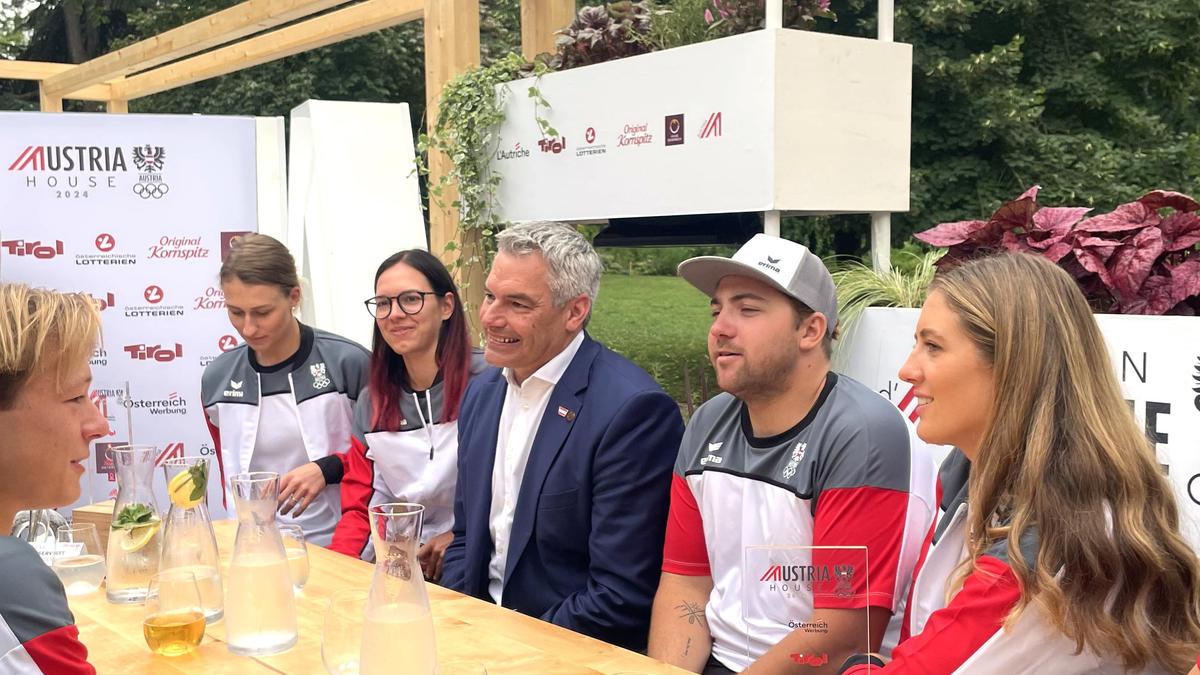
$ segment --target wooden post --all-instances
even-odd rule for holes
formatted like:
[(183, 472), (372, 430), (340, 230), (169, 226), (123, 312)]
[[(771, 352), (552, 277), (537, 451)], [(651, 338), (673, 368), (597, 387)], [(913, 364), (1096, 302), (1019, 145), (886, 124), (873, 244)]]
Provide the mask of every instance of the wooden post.
[(128, 107), (128, 100), (120, 99), (116, 99), (107, 101), (106, 112), (112, 114), (126, 114), (129, 112)]
[(44, 84), (39, 83), (40, 109), (43, 112), (63, 112), (63, 99), (59, 96), (51, 96), (47, 94)]
[[(424, 27), (426, 82), (426, 125), (429, 130), (435, 125), (442, 88), (457, 75), (480, 63), (479, 0), (425, 0)], [(441, 197), (442, 207), (431, 197), (429, 205), (430, 231), (430, 252), (438, 256), (448, 265), (460, 258), (482, 257), (482, 246), (478, 239), (463, 241), (458, 232), (458, 213), (449, 205), (457, 199), (456, 186), (448, 186)], [(456, 271), (456, 280), (468, 309), (467, 315), (473, 327), (477, 328), (477, 311), (482, 300), (484, 272), (480, 263)], [(449, 159), (441, 153), (430, 151), (428, 184), (436, 185), (452, 166)], [(447, 251), (446, 244), (454, 241), (457, 250)]]
[(555, 51), (556, 32), (571, 24), (576, 14), (575, 0), (521, 0), (521, 36), (522, 54), (525, 59), (531, 61), (539, 53)]

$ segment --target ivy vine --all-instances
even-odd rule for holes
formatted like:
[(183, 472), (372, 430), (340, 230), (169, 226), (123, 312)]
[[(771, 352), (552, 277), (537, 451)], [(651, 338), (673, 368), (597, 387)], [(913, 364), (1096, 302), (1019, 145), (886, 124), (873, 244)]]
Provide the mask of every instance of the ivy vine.
[[(456, 211), (459, 217), (457, 229), (460, 241), (480, 241), (477, 251), (461, 251), (451, 265), (452, 271), (463, 272), (458, 277), (464, 281), (470, 276), (463, 268), (478, 265), (485, 269), (494, 246), (493, 236), (502, 223), (498, 215), (498, 191), (502, 177), (491, 170), (491, 159), (498, 148), (500, 127), (506, 118), (505, 105), (512, 92), (507, 83), (530, 76), (539, 78), (551, 69), (543, 62), (527, 63), (519, 54), (511, 53), (491, 64), (471, 69), (451, 80), (444, 88), (439, 102), (437, 118), (429, 132), (419, 135), (417, 145), (417, 171), (429, 179), (428, 154), (431, 150), (442, 152), (450, 160), (451, 166), (446, 174), (428, 183), (429, 199), (437, 207)], [(535, 85), (528, 88), (527, 94), (535, 103), (535, 120), (542, 135), (555, 137), (559, 134), (539, 112), (550, 106)], [(457, 186), (457, 198), (448, 204), (444, 200), (450, 186)], [(448, 252), (457, 251), (456, 241), (448, 241), (444, 249)]]

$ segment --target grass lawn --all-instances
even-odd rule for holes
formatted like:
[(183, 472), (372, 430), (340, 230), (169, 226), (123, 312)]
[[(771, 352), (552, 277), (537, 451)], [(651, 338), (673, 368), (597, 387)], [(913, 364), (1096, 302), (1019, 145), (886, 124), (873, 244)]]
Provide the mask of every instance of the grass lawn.
[(690, 367), (693, 404), (700, 403), (699, 367), (705, 369), (710, 396), (716, 392), (715, 381), (706, 355), (706, 338), (711, 319), (707, 298), (681, 278), (670, 276), (641, 276), (605, 275), (601, 282), (599, 295), (588, 330), (589, 334), (636, 363), (649, 373), (678, 401), (684, 402), (683, 370), (685, 363)]

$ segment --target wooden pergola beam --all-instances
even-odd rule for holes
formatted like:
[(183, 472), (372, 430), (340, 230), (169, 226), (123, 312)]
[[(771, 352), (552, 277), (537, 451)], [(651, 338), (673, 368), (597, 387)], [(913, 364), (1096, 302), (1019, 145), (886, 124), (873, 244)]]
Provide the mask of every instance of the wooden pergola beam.
[(576, 0), (521, 0), (520, 12), (521, 42), (522, 56), (530, 62), (539, 54), (545, 52), (553, 53), (555, 49), (556, 33), (572, 23), (576, 15)]
[[(56, 105), (61, 110), (61, 97), (48, 95), (44, 88), (40, 86), (42, 81), (48, 78), (76, 67), (74, 65), (51, 62), (4, 60), (0, 59), (0, 79), (30, 80), (39, 82), (39, 97), (44, 105), (48, 102), (53, 109)], [(70, 98), (83, 100), (100, 101), (109, 101), (111, 97), (111, 86), (107, 84), (95, 84), (73, 94)], [(59, 104), (54, 104), (53, 100), (58, 100)]]
[(423, 12), (423, 0), (368, 0), (345, 8), (202, 54), (135, 75), (113, 85), (112, 99), (130, 100), (219, 76), (363, 35), (420, 18)]
[(48, 93), (56, 96), (75, 98), (74, 93), (91, 85), (111, 80), (200, 52), (344, 3), (347, 0), (247, 0), (247, 1), (78, 65), (44, 80), (43, 86)]

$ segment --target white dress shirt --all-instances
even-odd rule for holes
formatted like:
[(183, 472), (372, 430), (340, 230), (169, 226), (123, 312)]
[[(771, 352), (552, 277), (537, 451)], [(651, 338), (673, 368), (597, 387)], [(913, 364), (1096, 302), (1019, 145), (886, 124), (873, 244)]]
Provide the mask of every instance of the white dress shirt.
[(491, 484), (492, 490), (489, 525), (494, 550), (489, 565), (489, 593), (497, 605), (501, 603), (510, 536), (518, 498), (531, 448), (552, 392), (583, 342), (584, 332), (580, 331), (565, 349), (532, 374), (522, 384), (517, 384), (510, 369), (505, 367), (503, 373), (508, 383), (498, 428), (494, 466)]

